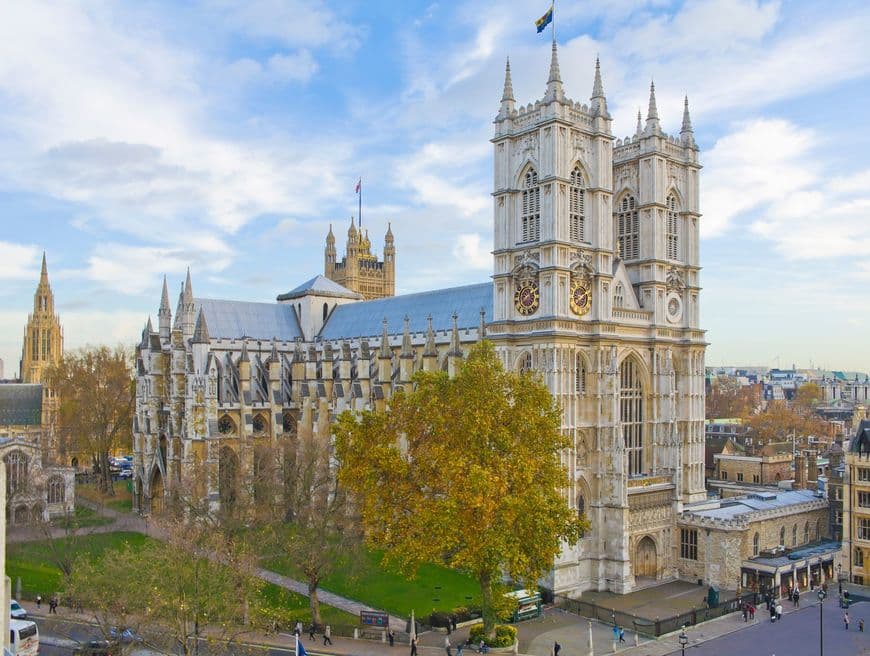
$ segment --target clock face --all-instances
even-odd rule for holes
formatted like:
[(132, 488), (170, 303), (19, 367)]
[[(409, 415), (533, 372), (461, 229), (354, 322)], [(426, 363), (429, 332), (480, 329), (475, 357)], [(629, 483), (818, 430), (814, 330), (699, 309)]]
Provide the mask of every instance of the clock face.
[(515, 293), (515, 305), (516, 309), (520, 314), (525, 316), (533, 314), (537, 311), (540, 301), (538, 286), (536, 282), (530, 282), (522, 285)]
[(570, 308), (576, 314), (580, 316), (584, 315), (590, 311), (592, 298), (591, 295), (591, 290), (587, 283), (580, 281), (575, 281), (571, 286)]

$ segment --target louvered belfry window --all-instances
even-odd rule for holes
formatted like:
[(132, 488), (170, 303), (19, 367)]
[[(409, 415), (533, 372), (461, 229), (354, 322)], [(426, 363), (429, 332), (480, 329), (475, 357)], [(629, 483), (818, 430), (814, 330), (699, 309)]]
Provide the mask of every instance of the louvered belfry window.
[(571, 241), (580, 242), (585, 240), (585, 193), (583, 177), (582, 173), (579, 167), (575, 167), (570, 178), (569, 205), (569, 236)]
[(539, 241), (540, 237), (540, 187), (538, 181), (538, 174), (533, 168), (526, 173), (522, 198), (521, 235), (523, 242), (530, 242)]
[(618, 238), (618, 242), (622, 259), (626, 260), (637, 259), (639, 256), (639, 220), (636, 199), (632, 196), (627, 194), (622, 200), (619, 206), (617, 216)]

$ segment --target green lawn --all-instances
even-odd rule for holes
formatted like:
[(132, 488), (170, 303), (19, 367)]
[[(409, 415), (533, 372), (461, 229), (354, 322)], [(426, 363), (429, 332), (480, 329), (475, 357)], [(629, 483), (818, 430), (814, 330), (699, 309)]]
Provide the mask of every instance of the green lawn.
[(144, 544), (149, 538), (139, 533), (125, 532), (114, 532), (85, 535), (52, 541), (43, 541), (12, 543), (7, 544), (7, 555), (6, 570), (12, 581), (13, 590), (15, 590), (17, 578), (21, 576), (22, 586), (22, 597), (29, 600), (39, 594), (46, 598), (62, 587), (62, 573), (54, 563), (53, 555), (57, 549), (68, 549), (77, 555), (88, 554), (96, 558), (109, 548), (120, 548), (125, 542), (135, 546)]
[(92, 509), (82, 506), (77, 505), (73, 515), (69, 517), (59, 517), (52, 520), (52, 526), (65, 528), (69, 527), (74, 529), (106, 525), (112, 523), (114, 519), (101, 516)]
[[(21, 576), (22, 586), (22, 599), (32, 599), (39, 593), (45, 598), (62, 588), (62, 573), (54, 563), (53, 555), (57, 549), (71, 549), (75, 555), (88, 554), (93, 558), (101, 556), (106, 550), (120, 548), (126, 543), (135, 547), (143, 545), (152, 538), (133, 532), (112, 532), (106, 533), (85, 534), (51, 542), (46, 540), (30, 542), (12, 543), (7, 544), (7, 574), (11, 579), (14, 593), (17, 579)], [(291, 612), (293, 617), (307, 624), (311, 618), (308, 598), (271, 584), (264, 584), (261, 594), (265, 606)], [(323, 622), (335, 625), (358, 625), (358, 617), (322, 604), (321, 613)]]
[[(396, 572), (387, 569), (381, 565), (381, 552), (364, 550), (361, 563), (343, 564), (331, 575), (325, 578), (321, 587), (326, 590), (402, 617), (409, 617), (412, 608), (418, 617), (427, 615), (434, 610), (447, 611), (457, 607), (476, 605), (479, 594), (479, 587), (473, 579), (461, 572), (434, 565), (424, 565), (420, 567), (415, 578), (411, 580)], [(300, 573), (285, 557), (269, 559), (263, 566), (285, 575), (301, 579)]]
[(97, 504), (103, 505), (106, 507), (121, 513), (127, 513), (132, 512), (132, 497), (128, 487), (130, 481), (115, 481), (113, 484), (114, 495), (104, 495), (97, 488), (95, 483), (78, 483), (76, 486), (76, 494), (82, 498)]

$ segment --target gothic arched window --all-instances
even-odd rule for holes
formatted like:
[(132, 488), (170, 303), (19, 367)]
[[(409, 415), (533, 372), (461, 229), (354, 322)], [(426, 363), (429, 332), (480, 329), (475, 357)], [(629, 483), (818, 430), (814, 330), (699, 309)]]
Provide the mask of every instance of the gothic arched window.
[(47, 502), (50, 504), (63, 503), (65, 500), (65, 484), (63, 478), (59, 476), (52, 476), (48, 482), (48, 489)]
[(629, 358), (620, 365), (620, 422), (628, 464), (628, 476), (634, 476), (644, 473), (644, 454), (643, 450), (644, 434), (643, 399), (643, 386), (638, 366), (633, 359)]
[(758, 556), (760, 551), (760, 537), (758, 532), (756, 532), (753, 537), (753, 556)]
[(572, 172), (570, 178), (569, 201), (569, 236), (571, 241), (583, 241), (585, 238), (585, 193), (583, 175), (578, 165)]
[(7, 494), (14, 494), (25, 490), (28, 480), (28, 475), (29, 459), (23, 452), (16, 450), (8, 454), (4, 459), (7, 471)]
[(621, 282), (614, 287), (613, 306), (619, 308), (624, 307), (624, 288)]
[(679, 259), (679, 217), (676, 198), (673, 194), (667, 197), (666, 205), (667, 207), (666, 233), (667, 255), (667, 259), (675, 260)]
[(585, 364), (581, 356), (577, 354), (575, 364), (576, 375), (575, 380), (575, 392), (579, 394), (586, 394), (586, 371)]
[(618, 244), (621, 258), (625, 260), (637, 259), (639, 255), (639, 217), (635, 197), (626, 194), (618, 206), (617, 216)]
[(522, 194), (521, 237), (521, 242), (531, 242), (540, 240), (540, 187), (538, 181), (538, 173), (533, 169), (529, 169), (525, 176), (524, 187)]

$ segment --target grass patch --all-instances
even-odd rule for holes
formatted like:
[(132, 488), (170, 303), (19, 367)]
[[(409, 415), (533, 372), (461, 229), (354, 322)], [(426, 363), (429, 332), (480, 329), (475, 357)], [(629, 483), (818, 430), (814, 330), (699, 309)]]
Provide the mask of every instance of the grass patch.
[(76, 529), (83, 528), (107, 525), (115, 521), (111, 518), (107, 518), (100, 515), (95, 511), (84, 506), (76, 505), (73, 515), (54, 518), (51, 522), (53, 527)]
[(128, 486), (131, 482), (118, 480), (113, 483), (114, 496), (101, 493), (98, 489), (95, 483), (78, 483), (76, 486), (76, 494), (82, 498), (89, 501), (106, 507), (120, 513), (128, 513), (132, 512), (132, 495)]
[(119, 548), (126, 543), (136, 546), (144, 544), (149, 538), (139, 533), (127, 532), (105, 533), (75, 536), (68, 538), (62, 538), (52, 541), (44, 540), (31, 542), (9, 543), (7, 547), (6, 571), (12, 582), (15, 591), (17, 578), (21, 577), (23, 598), (32, 600), (38, 593), (47, 598), (62, 587), (63, 579), (61, 571), (55, 563), (54, 553), (61, 549), (72, 552), (76, 557), (87, 553), (92, 559), (101, 556), (106, 550)]
[[(401, 574), (382, 566), (382, 551), (363, 550), (360, 563), (341, 563), (332, 574), (324, 579), (321, 585), (323, 589), (399, 616), (408, 617), (413, 609), (419, 618), (434, 611), (449, 611), (455, 608), (476, 605), (479, 597), (479, 587), (476, 581), (464, 573), (432, 564), (422, 565), (414, 579), (408, 579)], [(264, 567), (285, 575), (302, 580), (302, 574), (286, 557), (277, 557), (264, 562)]]

